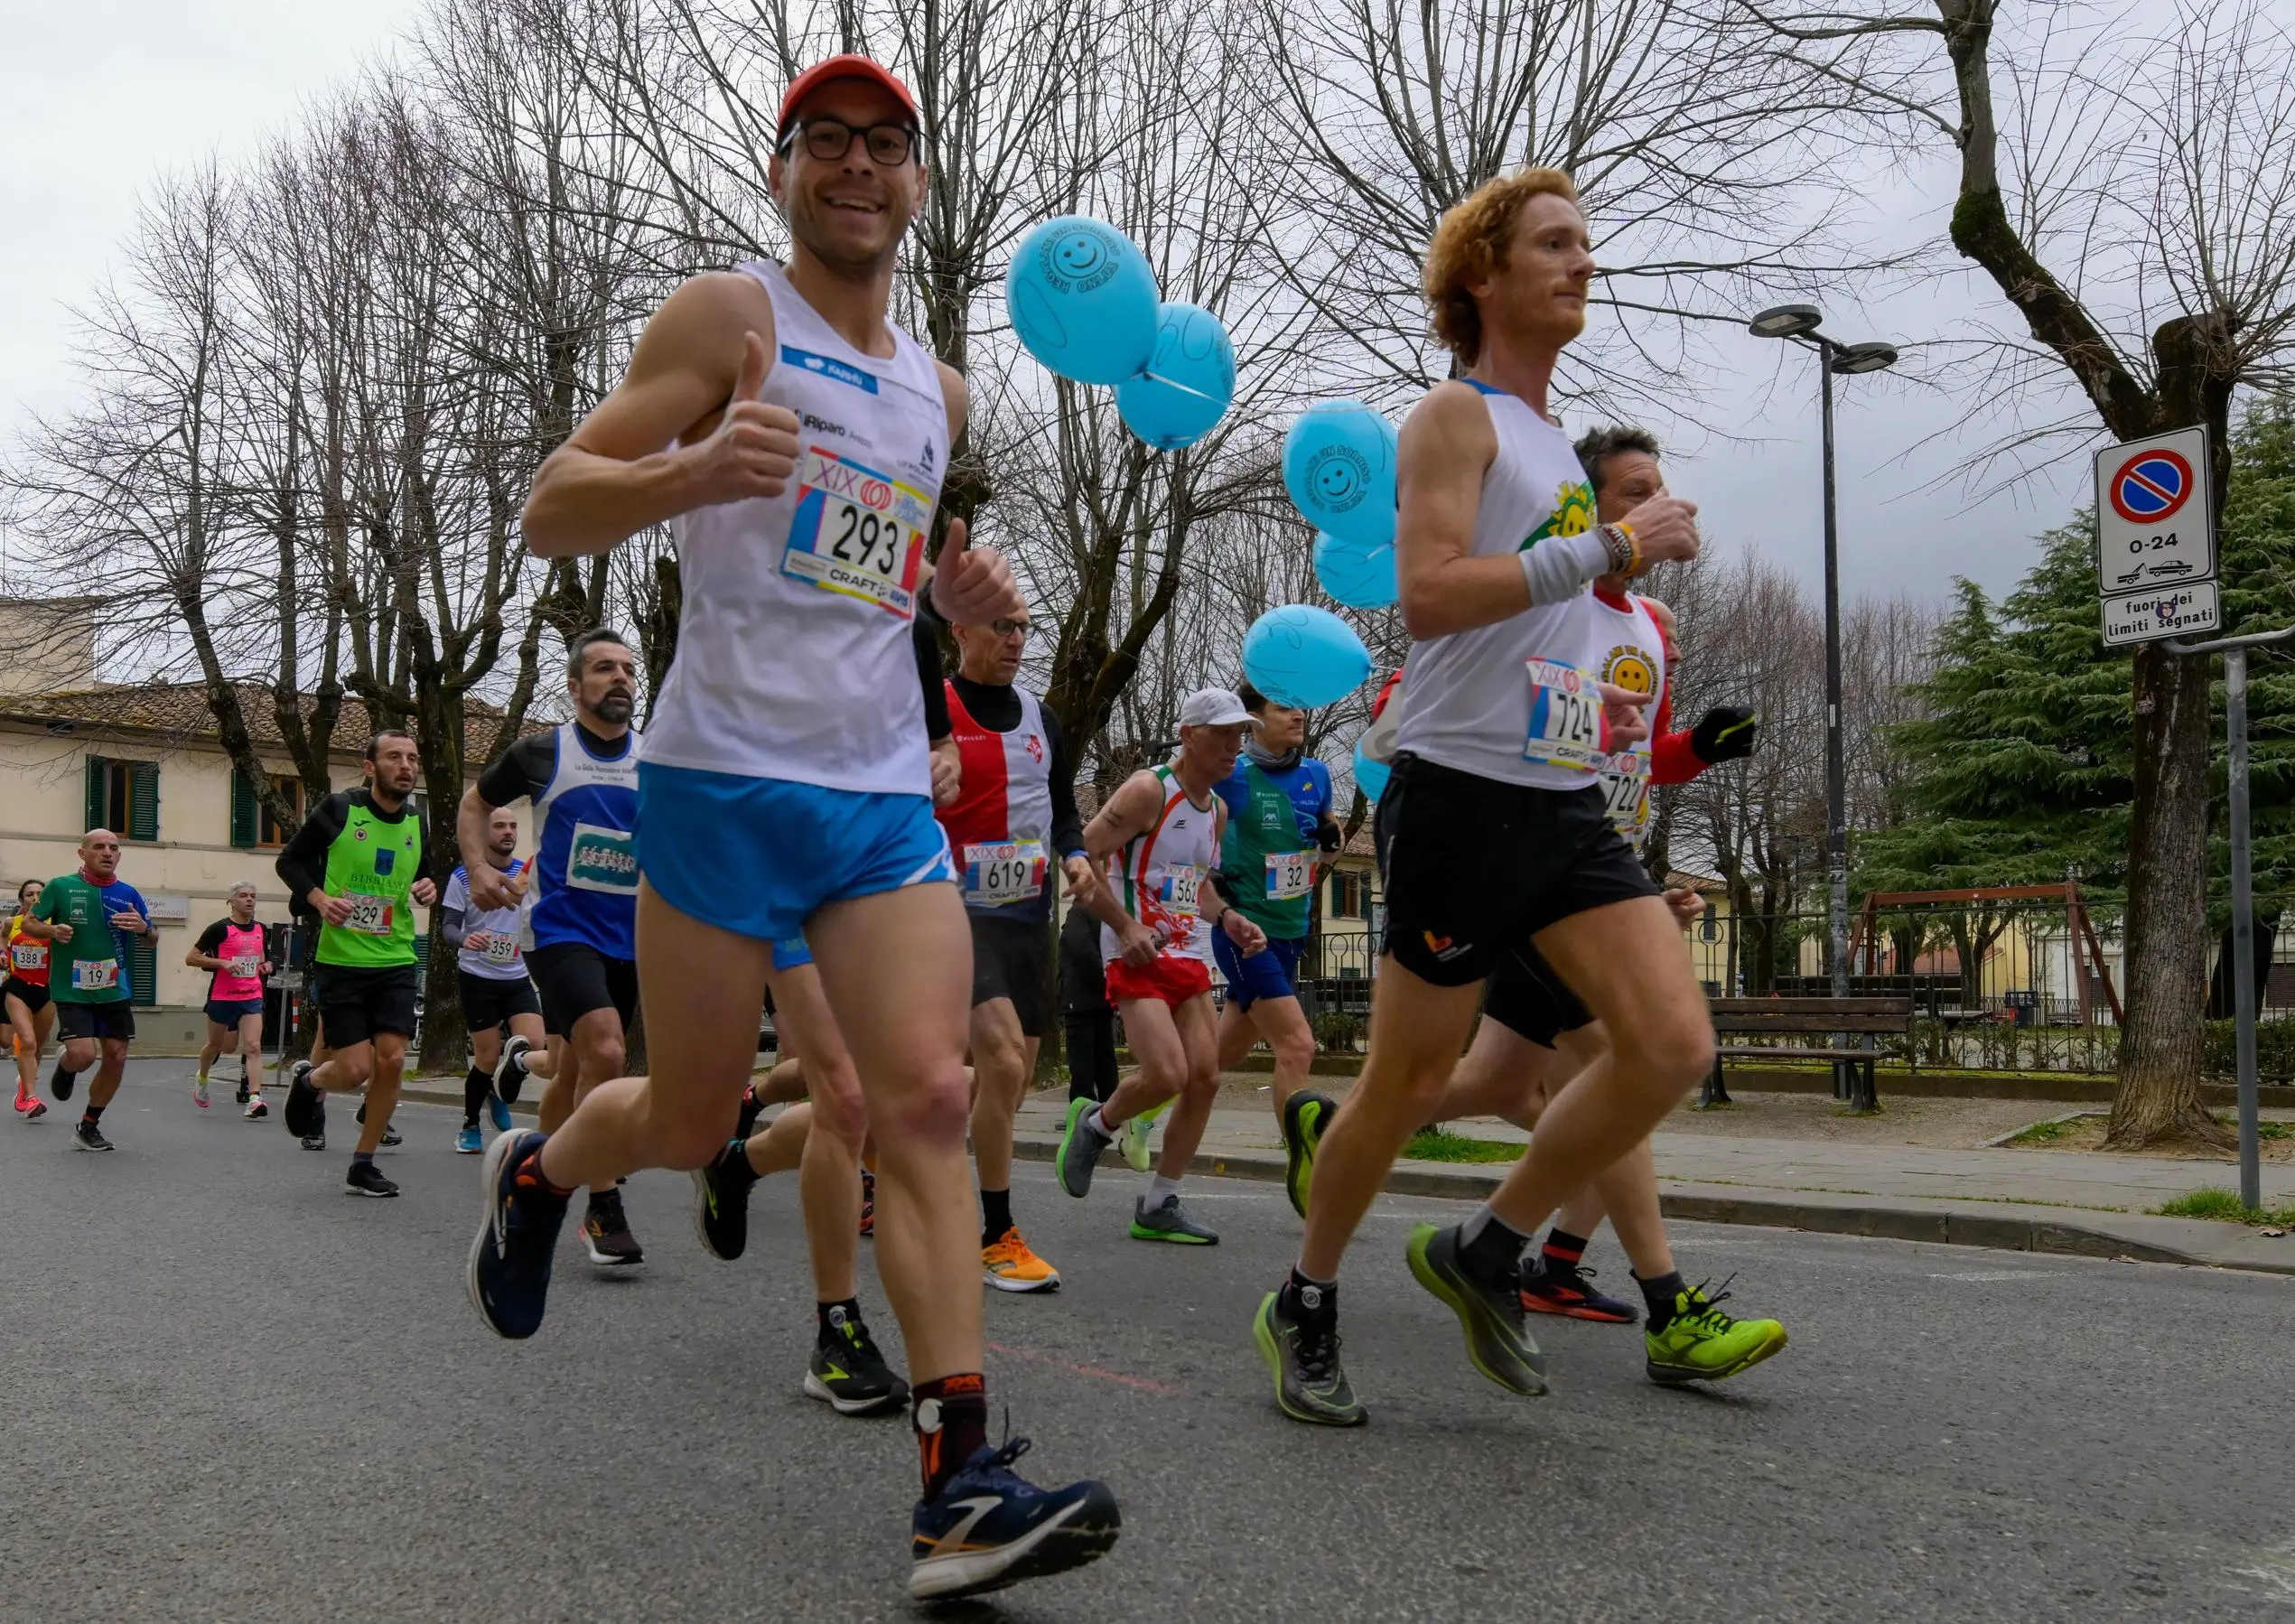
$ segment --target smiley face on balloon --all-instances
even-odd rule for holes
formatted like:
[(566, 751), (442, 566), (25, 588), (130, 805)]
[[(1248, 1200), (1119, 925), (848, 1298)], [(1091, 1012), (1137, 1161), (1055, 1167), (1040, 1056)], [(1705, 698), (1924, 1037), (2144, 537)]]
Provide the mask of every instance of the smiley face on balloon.
[(1052, 273), (1071, 284), (1077, 292), (1088, 291), (1113, 275), (1113, 256), (1098, 234), (1087, 229), (1077, 228), (1058, 234), (1045, 244), (1045, 257)]
[(1326, 445), (1310, 460), (1306, 479), (1327, 511), (1343, 513), (1360, 502), (1368, 487), (1369, 471), (1367, 462), (1349, 445)]

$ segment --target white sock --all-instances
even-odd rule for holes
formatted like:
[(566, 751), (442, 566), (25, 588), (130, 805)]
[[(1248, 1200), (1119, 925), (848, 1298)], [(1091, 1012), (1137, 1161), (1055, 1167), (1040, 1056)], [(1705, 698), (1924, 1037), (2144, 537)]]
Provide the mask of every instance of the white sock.
[(1096, 1105), (1085, 1124), (1102, 1136), (1113, 1139), (1120, 1134), (1120, 1126), (1110, 1125), (1106, 1116), (1104, 1105)]
[(1179, 1181), (1156, 1174), (1151, 1176), (1144, 1194), (1142, 1199), (1144, 1209), (1150, 1212), (1159, 1209), (1167, 1199), (1179, 1195), (1180, 1187)]

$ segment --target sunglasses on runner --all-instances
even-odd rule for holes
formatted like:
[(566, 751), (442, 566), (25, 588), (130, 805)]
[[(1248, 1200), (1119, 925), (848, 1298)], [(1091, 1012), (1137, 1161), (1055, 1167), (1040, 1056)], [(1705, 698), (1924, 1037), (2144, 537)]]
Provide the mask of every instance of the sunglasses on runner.
[(899, 123), (882, 123), (861, 128), (832, 117), (804, 119), (794, 125), (780, 143), (782, 154), (788, 155), (801, 138), (807, 154), (817, 162), (831, 163), (844, 160), (856, 136), (862, 140), (870, 160), (882, 167), (895, 168), (908, 162), (919, 135), (913, 126)]

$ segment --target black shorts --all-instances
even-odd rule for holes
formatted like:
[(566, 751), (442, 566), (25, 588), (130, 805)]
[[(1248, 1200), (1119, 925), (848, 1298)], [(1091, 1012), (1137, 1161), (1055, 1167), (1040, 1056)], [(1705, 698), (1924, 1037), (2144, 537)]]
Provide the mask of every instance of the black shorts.
[(97, 1003), (58, 1001), (58, 1031), (66, 1041), (98, 1039), (128, 1041), (135, 1035), (132, 1003), (126, 999)]
[(1012, 1001), (1024, 1037), (1041, 1038), (1047, 1027), (1048, 924), (1040, 920), (995, 919), (968, 912), (973, 948), (973, 986), (971, 1003), (975, 1006), (1001, 997)]
[(617, 1012), (625, 1034), (633, 1024), (639, 1001), (637, 969), (634, 960), (607, 957), (585, 944), (569, 943), (529, 947), (524, 955), (537, 994), (547, 1033), (569, 1038), (576, 1022), (592, 1012), (611, 1008)]
[(369, 1042), (378, 1034), (387, 1032), (411, 1038), (415, 1031), (418, 978), (414, 964), (373, 968), (322, 964), (315, 967), (313, 997), (320, 1011), (325, 1043), (330, 1050), (343, 1050)]
[(35, 1014), (47, 1006), (51, 999), (49, 985), (30, 984), (12, 975), (0, 984), (0, 995), (20, 999), (24, 1004), (28, 1012)]
[(1385, 950), (1413, 973), (1437, 985), (1463, 986), (1489, 976), (1510, 949), (1528, 947), (1535, 934), (1566, 918), (1617, 902), (1662, 894), (1609, 817), (1602, 791), (1593, 784), (1573, 790), (1542, 789), (1490, 779), (1439, 765), (1407, 752), (1398, 755), (1379, 812), (1385, 844), (1386, 926)]
[(1488, 981), (1482, 1014), (1534, 1042), (1552, 1049), (1559, 1034), (1581, 1029), (1593, 1022), (1593, 1015), (1533, 945), (1525, 943), (1503, 954)]
[(533, 984), (527, 975), (500, 979), (481, 976), (458, 969), (458, 983), (466, 1031), (471, 1032), (507, 1028), (512, 1015), (540, 1015), (540, 1006)]

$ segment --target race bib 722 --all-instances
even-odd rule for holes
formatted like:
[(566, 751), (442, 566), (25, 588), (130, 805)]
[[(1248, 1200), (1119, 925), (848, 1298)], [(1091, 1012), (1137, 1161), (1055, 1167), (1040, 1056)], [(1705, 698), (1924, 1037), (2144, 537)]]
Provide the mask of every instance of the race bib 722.
[(1638, 854), (1647, 835), (1651, 809), (1650, 759), (1646, 751), (1636, 749), (1612, 754), (1601, 769), (1599, 780), (1604, 796), (1605, 807), (1612, 825)]
[(798, 495), (781, 572), (828, 591), (874, 603), (903, 620), (913, 619), (924, 537), (931, 521), (933, 504), (922, 493), (857, 462), (808, 446), (799, 458)]

